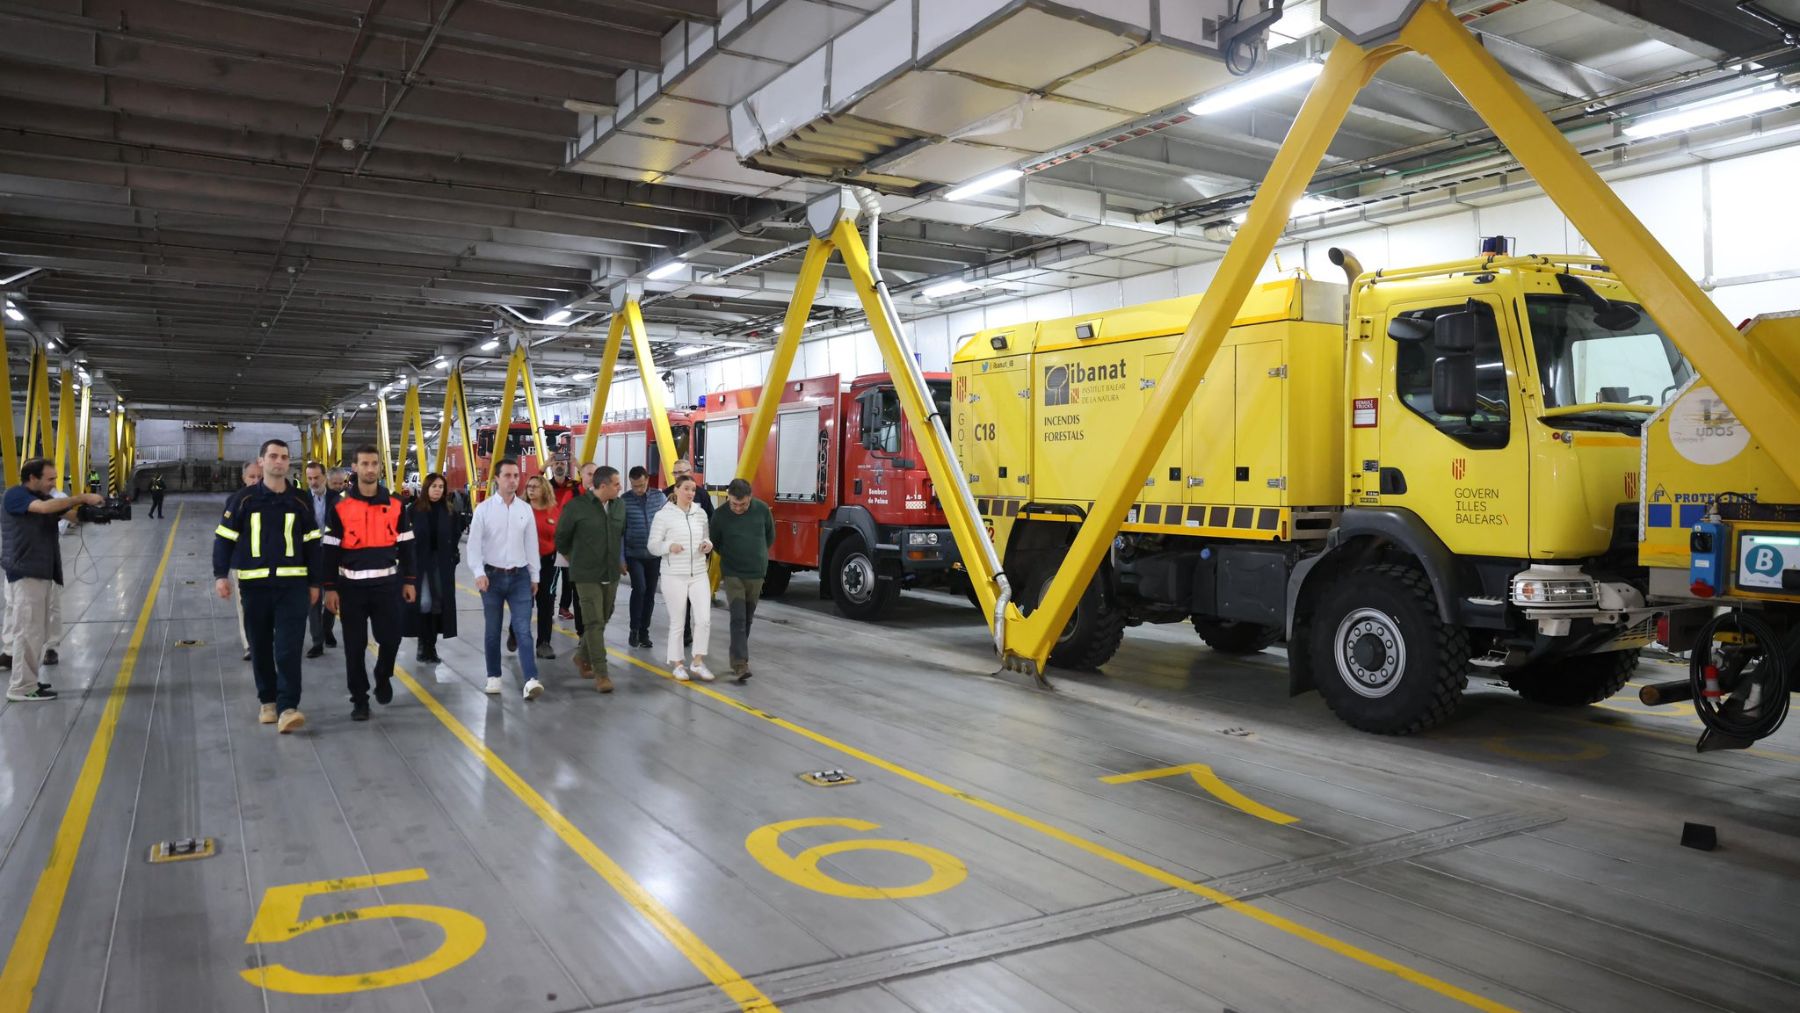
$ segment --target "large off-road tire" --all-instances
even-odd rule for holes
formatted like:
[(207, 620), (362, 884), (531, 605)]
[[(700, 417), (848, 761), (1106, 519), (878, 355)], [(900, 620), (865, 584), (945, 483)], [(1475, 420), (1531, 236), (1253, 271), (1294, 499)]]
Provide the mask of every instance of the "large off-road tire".
[(779, 598), (787, 591), (793, 570), (785, 564), (771, 562), (767, 565), (760, 598), (767, 599)]
[(870, 620), (877, 618), (898, 594), (898, 584), (880, 578), (876, 562), (865, 543), (858, 537), (847, 537), (833, 553), (831, 567), (832, 596), (839, 612), (848, 618)]
[(1258, 653), (1280, 641), (1284, 633), (1280, 627), (1252, 623), (1195, 616), (1191, 620), (1200, 638), (1215, 652), (1232, 655), (1248, 655)]
[[(1096, 669), (1110, 660), (1121, 646), (1126, 625), (1126, 616), (1123, 610), (1106, 607), (1097, 574), (1081, 597), (1076, 610), (1050, 651), (1049, 662), (1060, 667), (1087, 670)], [(1052, 576), (1044, 576), (1038, 585), (1033, 600), (1033, 608), (1040, 602), (1051, 581)]]
[(1383, 564), (1365, 567), (1347, 574), (1322, 596), (1311, 619), (1308, 649), (1318, 690), (1335, 713), (1350, 726), (1378, 734), (1403, 735), (1416, 733), (1437, 725), (1455, 712), (1468, 679), (1470, 647), (1465, 630), (1443, 623), (1427, 576), (1408, 565)]
[(1603, 701), (1615, 695), (1630, 678), (1637, 666), (1639, 655), (1637, 649), (1586, 655), (1533, 664), (1507, 674), (1506, 680), (1523, 698), (1539, 703), (1558, 706), (1584, 706)]

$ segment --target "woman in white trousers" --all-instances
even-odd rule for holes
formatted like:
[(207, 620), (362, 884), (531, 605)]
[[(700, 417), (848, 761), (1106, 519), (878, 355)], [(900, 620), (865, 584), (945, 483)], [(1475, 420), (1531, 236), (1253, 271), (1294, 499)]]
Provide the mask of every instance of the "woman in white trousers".
[[(674, 679), (686, 682), (691, 677), (707, 683), (715, 678), (703, 662), (709, 635), (711, 591), (707, 558), (712, 549), (706, 513), (694, 504), (697, 488), (691, 475), (677, 479), (673, 497), (653, 518), (647, 544), (650, 553), (662, 558), (660, 588), (668, 613), (669, 633), (666, 641), (673, 656), (668, 660)], [(680, 656), (684, 625), (690, 610), (693, 617), (693, 649), (691, 670)]]

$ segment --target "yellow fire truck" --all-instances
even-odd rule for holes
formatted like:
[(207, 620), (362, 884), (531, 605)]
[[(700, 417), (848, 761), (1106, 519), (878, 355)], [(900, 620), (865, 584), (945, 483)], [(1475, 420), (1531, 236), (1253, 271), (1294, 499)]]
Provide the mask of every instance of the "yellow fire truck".
[[(1649, 572), (1639, 557), (1639, 531), (1664, 517), (1640, 486), (1640, 431), (1648, 420), (1679, 415), (1698, 387), (1691, 366), (1605, 265), (1583, 256), (1495, 256), (1411, 269), (1365, 272), (1347, 251), (1331, 251), (1349, 285), (1297, 278), (1265, 283), (1252, 292), (1050, 657), (1059, 664), (1092, 668), (1111, 658), (1129, 624), (1190, 621), (1207, 644), (1223, 652), (1254, 652), (1287, 639), (1292, 690), (1318, 689), (1341, 719), (1360, 729), (1400, 735), (1428, 728), (1452, 714), (1472, 672), (1483, 671), (1536, 701), (1574, 705), (1606, 698), (1621, 688), (1658, 629)], [(1035, 605), (1092, 501), (1094, 477), (1108, 468), (1158, 384), (1198, 296), (978, 333), (955, 354), (953, 393), (958, 456), (1024, 611)]]

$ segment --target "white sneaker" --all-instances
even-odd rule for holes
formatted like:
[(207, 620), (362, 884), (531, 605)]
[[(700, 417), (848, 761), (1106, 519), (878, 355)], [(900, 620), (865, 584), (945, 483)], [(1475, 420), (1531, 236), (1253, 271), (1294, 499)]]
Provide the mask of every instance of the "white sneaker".
[(502, 691), (502, 681), (498, 678), (489, 678), (486, 680), (485, 691), (488, 695), (499, 695)]
[(544, 692), (544, 686), (539, 680), (534, 678), (526, 682), (523, 689), (523, 698), (529, 701), (537, 699)]
[(703, 682), (711, 682), (715, 681), (715, 676), (707, 667), (703, 662), (697, 662), (692, 669), (692, 676)]
[(690, 678), (689, 672), (683, 663), (677, 662), (672, 665), (672, 673), (674, 680), (682, 682), (688, 682)]

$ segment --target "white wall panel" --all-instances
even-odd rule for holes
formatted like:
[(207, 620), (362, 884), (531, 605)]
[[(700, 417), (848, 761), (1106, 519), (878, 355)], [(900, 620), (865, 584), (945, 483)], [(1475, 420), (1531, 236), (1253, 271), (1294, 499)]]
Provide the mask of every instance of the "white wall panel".
[(1172, 298), (1176, 295), (1175, 270), (1165, 270), (1130, 278), (1121, 279), (1120, 285), (1123, 306)]
[(1800, 177), (1800, 147), (1792, 147), (1714, 164), (1710, 170), (1711, 175), (1714, 276), (1722, 278), (1800, 268), (1800, 249), (1795, 248), (1794, 237), (1800, 233), (1800, 210), (1789, 197), (1794, 180)]

